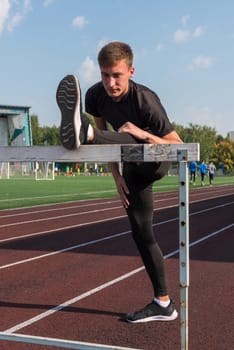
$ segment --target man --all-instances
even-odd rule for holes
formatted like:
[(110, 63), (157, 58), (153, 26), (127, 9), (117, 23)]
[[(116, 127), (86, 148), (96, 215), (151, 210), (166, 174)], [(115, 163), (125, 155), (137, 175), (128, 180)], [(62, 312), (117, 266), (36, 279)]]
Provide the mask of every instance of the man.
[[(86, 112), (94, 116), (97, 128), (93, 128), (82, 112), (79, 84), (75, 76), (71, 75), (66, 76), (60, 83), (57, 90), (57, 102), (62, 114), (60, 133), (61, 143), (68, 149), (76, 148), (85, 143), (94, 144), (131, 144), (138, 143), (161, 144), (179, 144), (183, 142), (174, 130), (158, 97), (155, 93), (146, 87), (136, 83), (131, 80), (134, 74), (133, 59), (133, 54), (129, 45), (121, 42), (111, 42), (103, 47), (99, 52), (98, 59), (101, 75), (101, 81), (94, 85), (87, 91), (85, 101)], [(153, 287), (154, 293), (153, 301), (140, 310), (126, 315), (124, 319), (132, 323), (153, 321), (154, 320), (167, 321), (176, 319), (178, 315), (173, 302), (168, 295), (165, 277), (163, 255), (154, 237), (152, 228), (153, 208), (152, 184), (167, 174), (170, 164), (166, 162), (142, 163), (124, 163), (122, 175), (116, 163), (111, 163), (110, 167), (123, 205), (126, 210), (132, 230), (132, 235), (140, 253)], [(107, 122), (111, 124), (115, 131), (107, 131)]]
[(212, 186), (214, 181), (214, 176), (216, 169), (216, 168), (213, 162), (211, 161), (209, 164), (208, 168), (209, 174), (209, 182), (210, 186)]
[(197, 167), (197, 163), (194, 161), (193, 161), (189, 164), (190, 176), (190, 183), (195, 185), (196, 175)]
[(204, 160), (203, 160), (201, 164), (200, 163), (200, 168), (201, 182), (201, 186), (205, 186), (205, 176), (207, 172), (207, 166)]

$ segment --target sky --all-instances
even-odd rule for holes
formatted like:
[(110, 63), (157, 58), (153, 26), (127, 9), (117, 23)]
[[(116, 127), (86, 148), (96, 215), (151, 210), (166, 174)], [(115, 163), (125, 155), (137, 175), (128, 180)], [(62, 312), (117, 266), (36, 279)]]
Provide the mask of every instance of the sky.
[(83, 100), (88, 87), (101, 79), (96, 58), (101, 47), (111, 41), (124, 41), (133, 48), (135, 73), (133, 80), (149, 87), (157, 93), (171, 121), (186, 127), (191, 123), (195, 125), (208, 126), (216, 129), (217, 133), (226, 136), (228, 132), (234, 130), (234, 0), (228, 0), (76, 0), (0, 0), (0, 104), (5, 105), (30, 106), (30, 113), (38, 116), (40, 126), (60, 126), (60, 114), (55, 97), (58, 83), (66, 74), (76, 74), (80, 82)]

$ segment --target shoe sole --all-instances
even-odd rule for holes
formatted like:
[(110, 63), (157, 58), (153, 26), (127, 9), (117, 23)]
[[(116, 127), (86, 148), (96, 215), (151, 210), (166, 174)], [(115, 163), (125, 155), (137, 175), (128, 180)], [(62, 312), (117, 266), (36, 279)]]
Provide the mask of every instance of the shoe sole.
[(58, 86), (56, 96), (57, 103), (60, 109), (62, 118), (61, 117), (60, 135), (60, 139), (64, 147), (68, 149), (72, 149), (80, 147), (80, 142), (79, 137), (81, 125), (80, 106), (80, 90), (78, 81), (75, 76), (69, 75), (62, 79)]
[(171, 321), (175, 320), (178, 316), (178, 313), (175, 309), (172, 314), (169, 316), (159, 315), (155, 316), (147, 317), (143, 319), (134, 320), (126, 319), (125, 320), (129, 323), (144, 323), (154, 321)]

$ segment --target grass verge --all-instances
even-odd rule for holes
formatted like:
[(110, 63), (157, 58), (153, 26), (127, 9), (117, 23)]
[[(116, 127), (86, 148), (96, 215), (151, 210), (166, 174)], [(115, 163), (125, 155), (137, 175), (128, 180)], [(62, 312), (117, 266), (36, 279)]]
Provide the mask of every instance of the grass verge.
[[(37, 181), (34, 179), (28, 178), (0, 180), (0, 210), (14, 208), (25, 207), (37, 205), (50, 204), (71, 201), (99, 198), (107, 198), (116, 197), (117, 193), (114, 181), (112, 176), (97, 176), (78, 176), (70, 177), (62, 176), (56, 177), (54, 181), (50, 181), (46, 180), (42, 181)], [(168, 176), (153, 184), (153, 191), (168, 191), (178, 189), (178, 176)], [(234, 184), (234, 177), (215, 177), (215, 186), (227, 184)], [(189, 185), (193, 188), (200, 187), (200, 178), (197, 178), (196, 185)]]

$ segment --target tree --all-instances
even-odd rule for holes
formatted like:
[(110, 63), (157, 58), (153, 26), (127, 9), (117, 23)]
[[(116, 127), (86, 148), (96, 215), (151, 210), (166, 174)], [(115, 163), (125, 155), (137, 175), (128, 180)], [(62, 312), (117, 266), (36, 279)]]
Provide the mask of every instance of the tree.
[(42, 143), (45, 145), (59, 145), (61, 144), (59, 136), (59, 128), (55, 126), (50, 127), (46, 126), (45, 126), (41, 128), (42, 132)]
[(55, 126), (50, 127), (48, 126), (40, 127), (37, 115), (32, 115), (31, 118), (31, 123), (32, 135), (33, 145), (58, 145), (62, 143), (60, 143), (59, 134), (59, 128)]
[(42, 136), (42, 132), (40, 127), (39, 125), (38, 116), (36, 115), (31, 115), (31, 121), (32, 139), (32, 144), (35, 145), (40, 145), (41, 143)]
[(190, 122), (189, 127), (182, 127), (184, 126), (174, 124), (175, 129), (185, 143), (199, 143), (200, 145), (200, 159), (202, 160), (209, 161), (213, 154), (214, 147), (215, 141), (216, 143), (217, 134), (215, 129), (207, 126), (194, 125)]
[(229, 139), (226, 139), (226, 140), (216, 143), (214, 147), (214, 153), (213, 160), (217, 166), (222, 168), (227, 172), (231, 172), (234, 168), (234, 142)]

